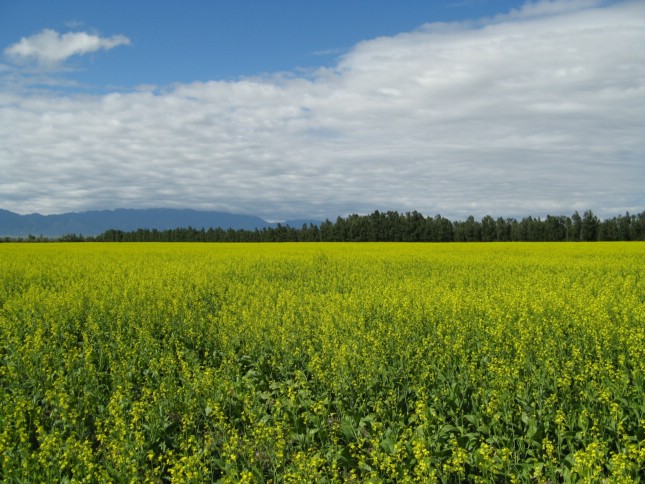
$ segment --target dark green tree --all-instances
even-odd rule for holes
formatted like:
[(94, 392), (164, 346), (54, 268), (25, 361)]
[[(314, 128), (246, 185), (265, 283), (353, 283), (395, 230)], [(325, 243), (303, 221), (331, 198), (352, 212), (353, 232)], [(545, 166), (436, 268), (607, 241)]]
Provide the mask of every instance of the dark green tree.
[(580, 236), (580, 240), (585, 241), (598, 241), (598, 235), (599, 221), (597, 217), (596, 217), (590, 209), (584, 212), (581, 223)]

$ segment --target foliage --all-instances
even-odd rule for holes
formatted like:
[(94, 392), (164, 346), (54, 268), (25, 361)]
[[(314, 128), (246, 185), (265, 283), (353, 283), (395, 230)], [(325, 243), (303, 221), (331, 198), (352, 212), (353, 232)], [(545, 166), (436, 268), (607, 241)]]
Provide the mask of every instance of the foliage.
[[(464, 221), (451, 221), (439, 215), (426, 217), (416, 211), (403, 214), (394, 211), (382, 212), (376, 211), (368, 215), (351, 215), (337, 218), (335, 222), (327, 220), (318, 225), (306, 224), (299, 228), (280, 224), (274, 227), (253, 230), (239, 229), (180, 227), (165, 230), (142, 228), (132, 231), (110, 229), (95, 237), (72, 233), (59, 237), (56, 241), (67, 242), (98, 241), (103, 242), (336, 242), (484, 242), (532, 241), (536, 242), (581, 241), (645, 241), (645, 211), (635, 215), (626, 214), (601, 221), (588, 209), (582, 217), (576, 211), (571, 217), (547, 215), (545, 219), (525, 217), (518, 221), (512, 218), (494, 218), (486, 214), (479, 222), (471, 215)], [(29, 242), (50, 242), (47, 238), (30, 235), (27, 239), (2, 238), (0, 242), (24, 241)]]
[(527, 482), (596, 481), (636, 482), (645, 478), (645, 303), (643, 243), (581, 244), (172, 244), (2, 244), (0, 252), (0, 478), (4, 482), (105, 481), (341, 482), (354, 480), (378, 482)]
[[(526, 217), (518, 221), (512, 218), (503, 219), (486, 216), (477, 222), (471, 215), (464, 221), (451, 221), (441, 216), (425, 217), (416, 211), (400, 214), (396, 211), (378, 212), (363, 216), (354, 214), (344, 218), (340, 217), (333, 223), (328, 220), (319, 225), (304, 225), (300, 228), (280, 225), (274, 228), (265, 228), (261, 230), (225, 230), (220, 228), (196, 229), (192, 227), (169, 230), (140, 229), (132, 232), (110, 230), (95, 238), (100, 241), (139, 241), (258, 242), (314, 241), (371, 242), (387, 241), (394, 242), (483, 242), (532, 241), (630, 241), (645, 240), (645, 212), (635, 215), (626, 214), (601, 221), (588, 209), (582, 218), (576, 211), (571, 217), (547, 215), (545, 219)], [(78, 241), (84, 238), (73, 234), (66, 237), (66, 241)]]

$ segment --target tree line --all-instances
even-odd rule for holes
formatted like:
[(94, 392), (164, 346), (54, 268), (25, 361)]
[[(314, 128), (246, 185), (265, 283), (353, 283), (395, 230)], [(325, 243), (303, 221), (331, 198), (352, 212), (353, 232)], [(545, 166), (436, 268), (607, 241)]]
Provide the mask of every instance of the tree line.
[(368, 215), (353, 214), (346, 217), (338, 217), (334, 223), (328, 219), (318, 225), (306, 224), (299, 228), (279, 224), (274, 227), (253, 230), (212, 228), (198, 228), (190, 227), (164, 230), (150, 229), (140, 229), (133, 231), (109, 230), (95, 237), (87, 237), (70, 233), (56, 240), (64, 241), (141, 242), (364, 242), (372, 241), (413, 242), (496, 242), (519, 241), (630, 241), (645, 240), (645, 211), (635, 215), (626, 214), (607, 219), (601, 220), (589, 209), (580, 215), (577, 211), (571, 216), (524, 217), (519, 221), (513, 218), (494, 218), (488, 215), (479, 220), (470, 215), (466, 220), (452, 221), (440, 215), (426, 217), (417, 211), (402, 213), (394, 211), (382, 212), (376, 211)]

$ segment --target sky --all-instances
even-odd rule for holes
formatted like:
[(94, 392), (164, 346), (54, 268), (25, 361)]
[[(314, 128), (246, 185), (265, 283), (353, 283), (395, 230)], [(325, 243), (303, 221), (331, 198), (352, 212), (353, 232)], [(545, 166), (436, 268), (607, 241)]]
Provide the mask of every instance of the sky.
[(363, 0), (238, 0), (194, 1), (0, 0), (0, 208), (14, 212), (50, 214), (99, 209), (168, 207), (250, 214), (272, 221), (300, 218), (320, 219), (390, 210), (453, 218), (568, 215), (590, 209), (603, 218), (645, 209), (645, 1), (559, 0), (542, 1), (486, 0), (409, 1)]

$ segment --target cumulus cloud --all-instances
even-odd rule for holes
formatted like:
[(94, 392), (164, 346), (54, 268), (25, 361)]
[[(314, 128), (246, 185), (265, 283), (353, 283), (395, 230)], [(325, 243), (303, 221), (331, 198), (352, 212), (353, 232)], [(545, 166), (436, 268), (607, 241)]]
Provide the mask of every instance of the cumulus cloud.
[[(639, 2), (599, 5), (582, 2), (544, 2), (544, 13), (493, 19), (470, 24), (426, 25), (416, 31), (360, 42), (331, 69), (321, 69), (309, 77), (279, 75), (228, 82), (215, 81), (92, 96), (0, 94), (0, 199), (5, 210), (48, 213), (97, 208), (138, 207), (185, 207), (251, 213), (273, 220), (307, 216), (326, 217), (377, 210), (413, 210), (452, 217), (563, 214), (590, 208), (603, 217), (643, 209), (645, 178), (645, 59), (640, 46), (645, 45), (645, 3)], [(530, 4), (524, 10), (537, 9), (543, 4)]]
[(120, 45), (127, 45), (131, 42), (126, 36), (120, 35), (109, 37), (102, 37), (84, 32), (68, 32), (63, 34), (49, 29), (44, 29), (41, 33), (28, 37), (24, 37), (18, 42), (7, 47), (4, 52), (10, 58), (16, 61), (36, 61), (39, 65), (50, 66), (55, 66), (75, 55), (81, 55), (91, 53), (102, 49), (108, 50)]

